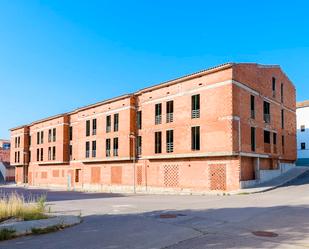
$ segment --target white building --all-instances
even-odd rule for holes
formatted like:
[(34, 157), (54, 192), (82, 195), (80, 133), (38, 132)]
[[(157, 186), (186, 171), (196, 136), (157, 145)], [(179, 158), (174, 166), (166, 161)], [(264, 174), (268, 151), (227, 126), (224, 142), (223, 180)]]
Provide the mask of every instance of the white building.
[(309, 167), (309, 100), (301, 102), (297, 102), (297, 109), (296, 111), (297, 117), (297, 165), (308, 165)]

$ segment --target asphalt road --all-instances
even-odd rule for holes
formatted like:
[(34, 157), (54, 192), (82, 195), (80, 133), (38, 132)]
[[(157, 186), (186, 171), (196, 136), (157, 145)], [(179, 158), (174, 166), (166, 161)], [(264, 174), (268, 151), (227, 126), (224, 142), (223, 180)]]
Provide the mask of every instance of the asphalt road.
[[(52, 210), (58, 212), (82, 214), (83, 222), (79, 225), (53, 233), (43, 235), (23, 237), (0, 243), (0, 248), (7, 249), (91, 249), (108, 248), (112, 249), (123, 248), (180, 248), (184, 249), (207, 248), (309, 248), (309, 171), (306, 174), (283, 187), (264, 193), (247, 195), (219, 196), (210, 195), (206, 196), (140, 195), (133, 195), (85, 193), (16, 188), (1, 188), (1, 194), (16, 191), (32, 198), (45, 194)], [(253, 235), (257, 232), (264, 236)]]

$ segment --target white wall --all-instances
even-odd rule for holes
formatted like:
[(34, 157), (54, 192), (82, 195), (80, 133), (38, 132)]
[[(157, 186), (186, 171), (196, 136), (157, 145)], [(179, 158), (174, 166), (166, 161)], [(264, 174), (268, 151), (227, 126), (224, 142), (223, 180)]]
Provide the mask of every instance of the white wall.
[[(304, 107), (302, 108), (297, 108), (296, 112), (297, 118), (297, 155), (298, 159), (305, 158), (309, 158), (309, 107)], [(302, 142), (306, 143), (306, 148), (305, 150), (301, 150), (301, 143), (304, 143)], [(303, 125), (305, 125), (305, 131), (303, 132), (301, 132), (300, 127)]]

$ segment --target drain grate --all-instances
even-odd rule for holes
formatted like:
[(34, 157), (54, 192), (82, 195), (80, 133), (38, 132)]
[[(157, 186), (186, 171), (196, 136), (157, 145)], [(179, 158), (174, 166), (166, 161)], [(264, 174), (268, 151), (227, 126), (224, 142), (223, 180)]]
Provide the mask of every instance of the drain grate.
[(256, 236), (263, 237), (277, 237), (278, 235), (277, 233), (266, 231), (253, 231), (252, 234)]

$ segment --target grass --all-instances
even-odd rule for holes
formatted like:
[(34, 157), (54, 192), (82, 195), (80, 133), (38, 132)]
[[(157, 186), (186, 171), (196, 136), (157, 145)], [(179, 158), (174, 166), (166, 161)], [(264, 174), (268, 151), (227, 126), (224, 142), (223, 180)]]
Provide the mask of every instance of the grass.
[(11, 239), (15, 237), (15, 230), (12, 229), (8, 229), (4, 228), (6, 229), (1, 229), (0, 232), (0, 241)]
[(8, 195), (0, 197), (0, 221), (5, 220), (11, 218), (16, 218), (22, 220), (26, 220), (24, 221), (31, 220), (44, 219), (49, 217), (45, 214), (46, 208), (46, 197), (42, 196), (36, 199), (31, 197), (27, 202), (23, 196), (16, 193), (12, 193)]

